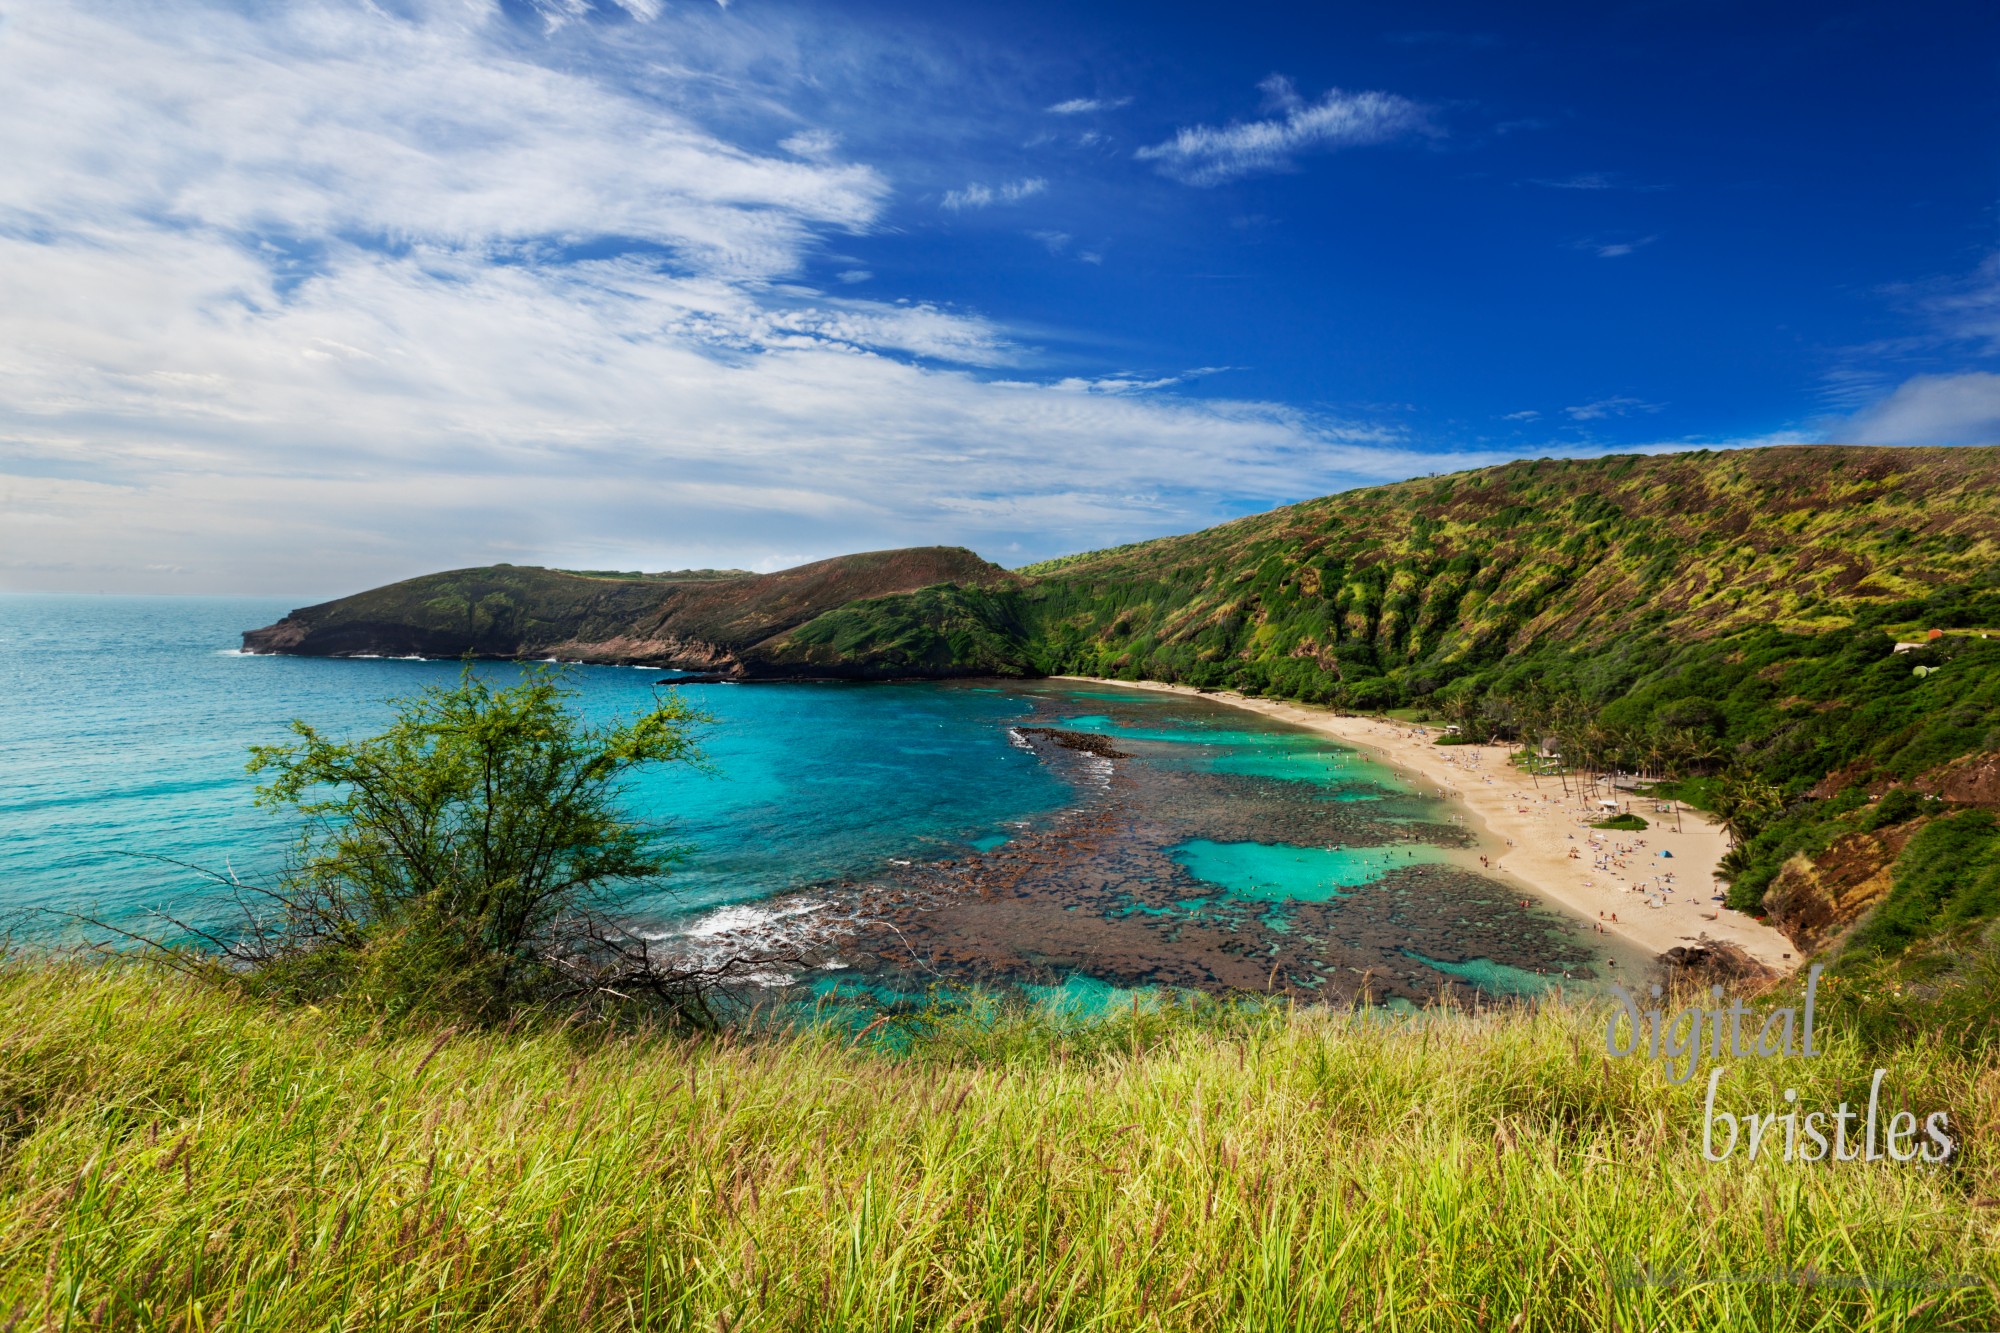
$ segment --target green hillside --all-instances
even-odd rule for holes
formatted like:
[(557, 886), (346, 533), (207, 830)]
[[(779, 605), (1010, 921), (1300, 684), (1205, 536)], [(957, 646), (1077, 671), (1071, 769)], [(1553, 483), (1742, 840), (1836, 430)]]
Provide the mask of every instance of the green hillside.
[[(825, 613), (861, 600), (948, 583), (970, 587), (1009, 586), (1020, 580), (961, 547), (929, 547), (847, 555), (767, 575), (712, 569), (659, 574), (564, 571), (506, 565), (458, 570), (415, 578), (293, 612), (274, 625), (244, 633), (245, 650), (320, 656), (475, 656), (639, 663), (741, 674), (786, 674), (790, 657), (768, 654), (762, 646)], [(820, 674), (884, 674), (877, 658), (854, 656), (817, 664)], [(954, 664), (942, 660), (936, 670), (950, 675)]]
[[(1829, 446), (1534, 461), (1341, 493), (1190, 534), (1050, 560), (1009, 574), (956, 547), (873, 553), (768, 575), (596, 577), (503, 567), (432, 576), (302, 611), (245, 639), (264, 651), (465, 653), (651, 662), (762, 677), (1088, 674), (1229, 688), (1354, 709), (1414, 708), (1493, 736), (1552, 743), (1577, 763), (1642, 771), (1726, 818), (1742, 844), (1729, 864), (1736, 906), (1770, 911), (1809, 948), (1836, 937), (1872, 905), (1903, 889), (1894, 867), (1928, 821), (1958, 809), (2000, 808), (2000, 771), (1978, 757), (2000, 749), (2000, 448), (1890, 449)], [(1940, 641), (1899, 654), (1896, 642), (1946, 630)], [(1891, 821), (1871, 802), (1901, 788)], [(1982, 898), (1960, 905), (1969, 918), (1989, 914)], [(1988, 843), (1968, 825), (1975, 862)]]
[[(1927, 821), (1954, 809), (2000, 805), (2000, 778), (1977, 759), (2000, 748), (2000, 629), (2000, 561), (2000, 451), (1819, 447), (1527, 463), (1340, 494), (1196, 533), (1030, 565), (1027, 584), (981, 600), (947, 591), (965, 614), (1021, 627), (1014, 658), (982, 642), (979, 659), (1031, 670), (1177, 682), (1360, 709), (1410, 707), (1497, 737), (1548, 742), (1578, 763), (1647, 773), (1724, 817), (1741, 841), (1730, 862), (1733, 906), (1772, 913), (1807, 948), (1831, 941), (1885, 896), (1907, 922), (1901, 933), (1863, 932), (1861, 943), (1899, 946), (1950, 920), (1982, 920), (2000, 906), (2000, 890), (1918, 890), (1898, 858)], [(842, 650), (868, 656), (890, 641), (911, 656), (912, 597), (842, 610)], [(1967, 866), (2000, 865), (2000, 841), (1988, 823), (1960, 830)], [(1945, 629), (1938, 643), (1898, 654), (1896, 640)]]
[(1529, 462), (1335, 495), (1192, 534), (1030, 568), (1041, 648), (1061, 666), (1263, 688), (1363, 707), (1409, 702), (1530, 648), (1591, 646), (1641, 631), (1694, 640), (1757, 624), (1809, 631), (1844, 626), (1862, 609), (1925, 596), (2000, 565), (2000, 450), (1900, 450), (1827, 447)]

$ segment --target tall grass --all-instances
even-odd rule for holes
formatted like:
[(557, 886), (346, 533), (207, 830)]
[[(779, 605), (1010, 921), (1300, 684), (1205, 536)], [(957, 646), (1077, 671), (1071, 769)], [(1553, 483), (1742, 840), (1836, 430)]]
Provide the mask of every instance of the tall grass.
[[(1456, 1329), (1965, 1328), (2000, 1326), (1993, 1258), (2000, 1075), (1991, 1059), (1916, 1040), (1883, 1058), (1897, 1105), (1949, 1111), (1964, 1150), (1947, 1166), (1704, 1163), (1699, 1150), (1701, 1080), (1669, 1088), (1655, 1064), (1605, 1058), (1601, 1017), (1577, 1006), (1397, 1019), (1321, 1012), (1139, 1009), (1091, 1024), (1007, 1012), (949, 1018), (894, 1039), (835, 1030), (699, 1039), (544, 1032), (385, 1033), (341, 1012), (271, 1011), (140, 967), (41, 964), (0, 968), (0, 1324), (10, 1328), (268, 1329)], [(1825, 1058), (1732, 1067), (1733, 1109), (1771, 1109), (1791, 1085), (1807, 1104), (1865, 1101), (1872, 1060), (1837, 1033)]]

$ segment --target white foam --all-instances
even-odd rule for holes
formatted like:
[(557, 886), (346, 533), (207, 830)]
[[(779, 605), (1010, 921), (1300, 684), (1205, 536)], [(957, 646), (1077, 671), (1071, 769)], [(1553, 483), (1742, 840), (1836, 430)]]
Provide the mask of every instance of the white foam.
[(767, 907), (746, 903), (729, 904), (711, 910), (681, 930), (648, 934), (645, 938), (654, 939), (683, 938), (704, 939), (732, 933), (756, 930), (784, 919), (816, 911), (826, 905), (818, 901), (808, 901), (781, 908)]

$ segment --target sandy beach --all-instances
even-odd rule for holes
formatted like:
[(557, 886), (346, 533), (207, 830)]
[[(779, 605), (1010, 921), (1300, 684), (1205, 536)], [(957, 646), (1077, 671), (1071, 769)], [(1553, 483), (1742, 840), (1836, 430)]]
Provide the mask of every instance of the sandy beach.
[(1619, 797), (1651, 826), (1640, 833), (1592, 829), (1589, 821), (1610, 812), (1593, 809), (1553, 778), (1536, 779), (1507, 763), (1510, 745), (1438, 746), (1434, 729), (1366, 717), (1342, 716), (1314, 706), (1157, 683), (1066, 677), (1122, 687), (1202, 696), (1306, 728), (1374, 754), (1418, 790), (1455, 800), (1485, 843), (1481, 868), (1520, 885), (1524, 892), (1556, 905), (1616, 940), (1652, 956), (1706, 938), (1728, 942), (1779, 974), (1795, 970), (1800, 964), (1797, 947), (1779, 931), (1723, 906), (1714, 872), (1728, 845), (1723, 831), (1683, 805), (1678, 818), (1657, 812), (1651, 798)]

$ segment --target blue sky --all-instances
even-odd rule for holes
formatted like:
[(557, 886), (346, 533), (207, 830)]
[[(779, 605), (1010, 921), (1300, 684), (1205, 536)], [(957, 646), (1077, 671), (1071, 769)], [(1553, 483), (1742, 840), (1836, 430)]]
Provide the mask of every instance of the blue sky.
[(773, 0), (418, 0), (249, 6), (0, 0), (0, 470), (0, 587), (332, 594), (430, 569), (498, 560), (590, 567), (781, 566), (844, 551), (920, 542), (961, 542), (1005, 563), (1177, 531), (1344, 487), (1519, 457), (1794, 441), (1957, 443), (2000, 441), (2000, 9), (1988, 4), (1287, 5), (778, 3)]

